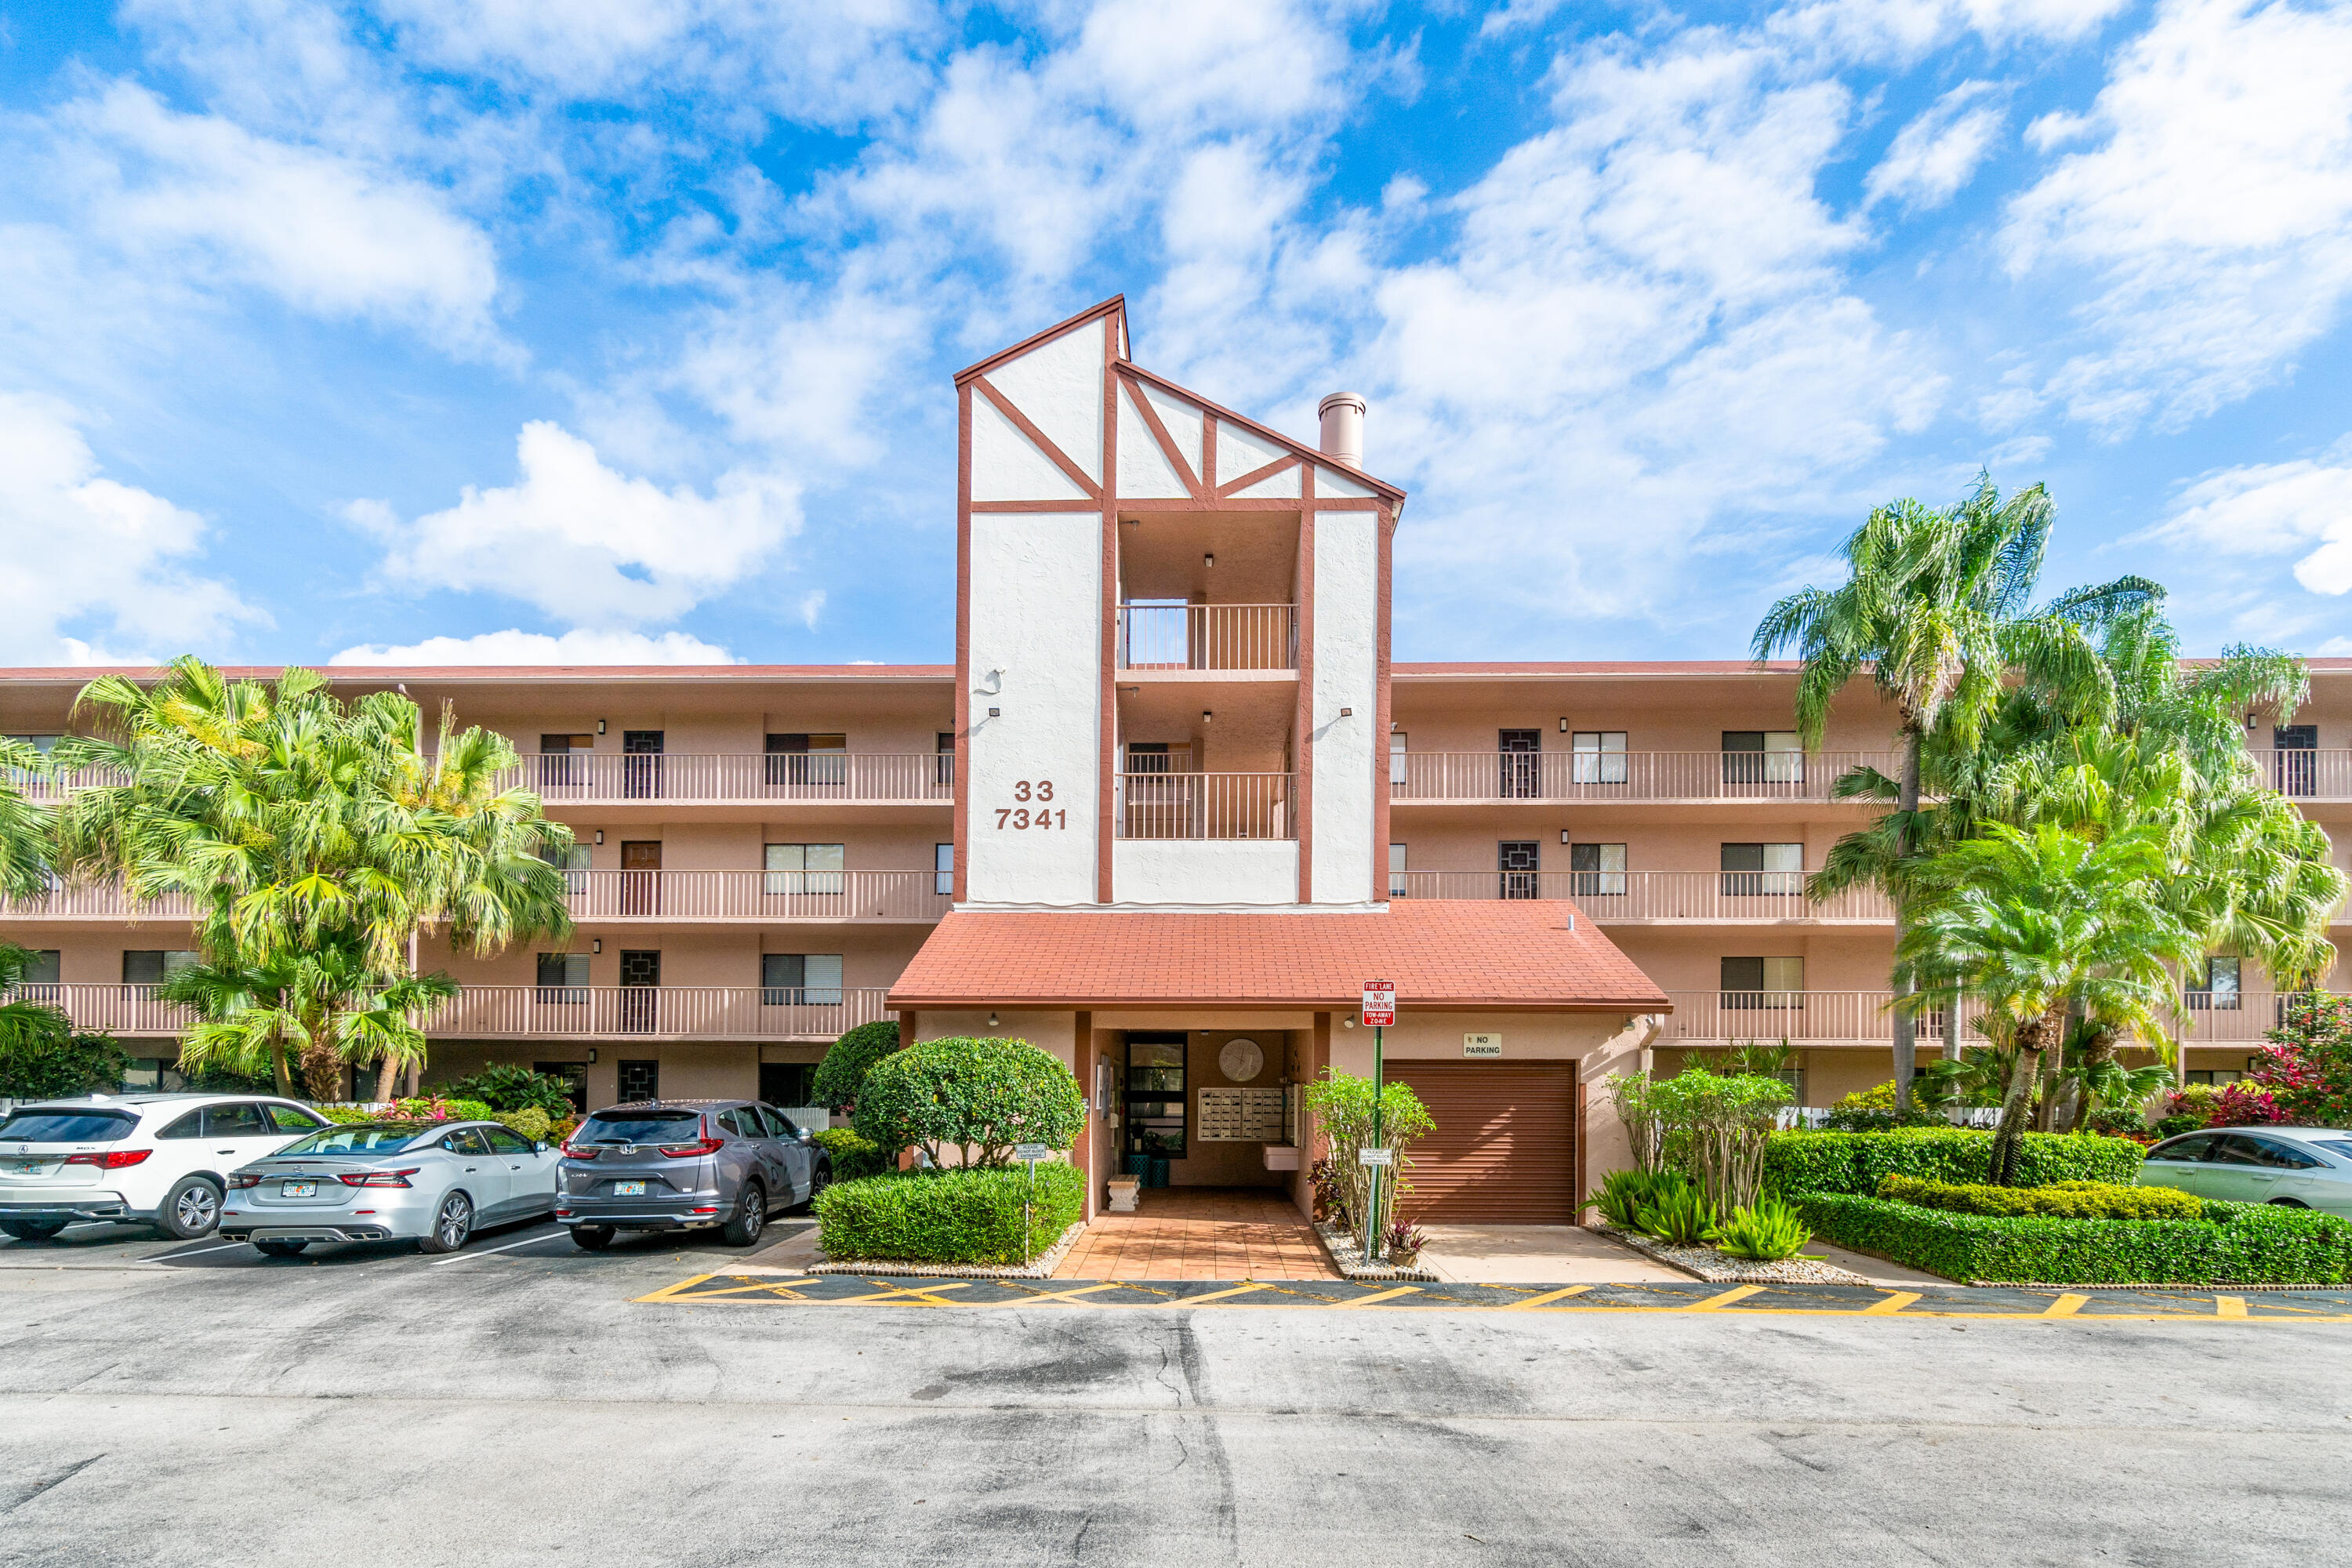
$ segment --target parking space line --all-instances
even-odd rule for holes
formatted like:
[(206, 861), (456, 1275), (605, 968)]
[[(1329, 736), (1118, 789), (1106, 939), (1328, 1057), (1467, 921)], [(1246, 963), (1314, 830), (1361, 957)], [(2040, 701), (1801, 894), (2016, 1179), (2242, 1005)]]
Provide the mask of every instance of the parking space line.
[(1752, 1284), (1738, 1286), (1714, 1296), (1690, 1303), (1679, 1310), (1698, 1312), (1713, 1310), (1761, 1292), (1766, 1287)]
[(1420, 1286), (1402, 1286), (1357, 1299), (1337, 1301), (1331, 1304), (1335, 1310), (1367, 1307), (1405, 1296), (1421, 1293)]
[(428, 1266), (437, 1267), (465, 1261), (502, 1252), (544, 1241), (558, 1239), (563, 1234), (559, 1230), (546, 1234), (524, 1237), (495, 1247), (473, 1248), (452, 1257), (436, 1259)]
[(1862, 1309), (1863, 1315), (1890, 1315), (1901, 1312), (1905, 1308), (1922, 1299), (1920, 1292), (1894, 1291), (1883, 1299)]
[(996, 1307), (1060, 1302), (1087, 1296), (1102, 1291), (1129, 1288), (1119, 1282), (1113, 1281), (1088, 1285), (1075, 1289), (1042, 1290), (1028, 1297), (1015, 1297), (995, 1302), (970, 1303), (978, 1306)]
[(1270, 1285), (1261, 1282), (1247, 1282), (1240, 1285), (1194, 1297), (1177, 1298), (1171, 1304), (1181, 1306), (1195, 1306), (1273, 1289)]
[(948, 1281), (936, 1285), (908, 1286), (886, 1289), (875, 1295), (853, 1299), (857, 1305), (887, 1301), (901, 1304), (899, 1298), (916, 1298), (916, 1305), (948, 1306), (958, 1304), (949, 1300), (932, 1299), (932, 1292), (969, 1289), (971, 1281)]
[(1497, 1310), (1522, 1310), (1537, 1309), (1554, 1301), (1589, 1292), (1593, 1288), (1588, 1284), (1579, 1284), (1554, 1289), (1534, 1297), (1508, 1303)]
[(2242, 1297), (2229, 1295), (2217, 1295), (2214, 1299), (2216, 1305), (2216, 1316), (2224, 1319), (2245, 1319), (2248, 1315), (2246, 1302)]
[(694, 1276), (641, 1297), (634, 1299), (633, 1303), (661, 1303), (677, 1300), (694, 1288), (719, 1276), (710, 1273), (706, 1273)]
[(2081, 1294), (2066, 1293), (2061, 1295), (2039, 1315), (2044, 1318), (2068, 1318), (2075, 1316), (2090, 1299)]
[(208, 1246), (197, 1247), (184, 1250), (177, 1250), (158, 1255), (144, 1261), (162, 1262), (176, 1261), (181, 1258), (203, 1255), (209, 1252), (251, 1245), (244, 1240), (223, 1240)]

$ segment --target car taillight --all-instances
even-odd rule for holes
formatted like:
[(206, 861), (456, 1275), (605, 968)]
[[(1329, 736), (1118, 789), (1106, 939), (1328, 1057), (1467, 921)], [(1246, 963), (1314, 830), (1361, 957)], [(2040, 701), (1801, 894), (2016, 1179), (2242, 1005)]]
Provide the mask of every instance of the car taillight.
[(717, 1138), (705, 1138), (690, 1143), (659, 1146), (659, 1152), (667, 1157), (675, 1158), (696, 1157), (718, 1152), (723, 1145), (723, 1141)]
[(80, 1153), (68, 1156), (62, 1163), (66, 1165), (87, 1165), (110, 1170), (136, 1165), (150, 1157), (152, 1150), (127, 1150), (100, 1152)]
[(420, 1168), (412, 1167), (394, 1172), (340, 1173), (338, 1178), (343, 1184), (353, 1187), (407, 1188), (413, 1185), (405, 1178), (415, 1173)]
[(227, 1185), (232, 1190), (243, 1190), (257, 1187), (263, 1177), (257, 1174), (233, 1173), (227, 1179)]
[(564, 1157), (585, 1161), (593, 1161), (598, 1157), (598, 1151), (593, 1148), (572, 1145), (567, 1143), (563, 1147), (562, 1152)]

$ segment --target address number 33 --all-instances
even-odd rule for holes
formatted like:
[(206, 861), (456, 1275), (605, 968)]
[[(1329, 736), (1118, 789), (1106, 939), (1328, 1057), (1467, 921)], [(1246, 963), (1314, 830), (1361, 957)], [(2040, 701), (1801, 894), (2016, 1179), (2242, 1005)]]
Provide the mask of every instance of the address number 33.
[(1026, 830), (1066, 829), (1066, 810), (1049, 806), (1055, 796), (1054, 784), (1049, 780), (1031, 781), (1024, 780), (1016, 782), (1013, 792), (1014, 799), (1025, 805), (995, 808), (998, 829)]

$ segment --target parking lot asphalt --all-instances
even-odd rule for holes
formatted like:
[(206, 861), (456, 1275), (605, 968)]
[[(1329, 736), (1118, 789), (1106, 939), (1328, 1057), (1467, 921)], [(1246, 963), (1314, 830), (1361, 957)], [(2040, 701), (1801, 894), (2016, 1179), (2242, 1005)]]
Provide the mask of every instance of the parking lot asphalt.
[[(648, 1239), (587, 1255), (543, 1226), (490, 1234), (450, 1258), (383, 1247), (253, 1261), (119, 1235), (0, 1250), (0, 1564), (304, 1564), (332, 1553), (373, 1564), (643, 1563), (2218, 1563), (2337, 1560), (2352, 1519), (2352, 1328), (2335, 1303), (2289, 1329), (2204, 1312), (1973, 1318), (1759, 1306), (1695, 1284), (1604, 1310), (1566, 1297), (1526, 1310), (1456, 1298), (1454, 1309), (1254, 1310), (1201, 1282), (1112, 1311), (1034, 1300), (988, 1311), (922, 1304), (1083, 1285), (759, 1275), (716, 1240)], [(677, 1301), (723, 1279), (775, 1302), (756, 1311)], [(1379, 1292), (1334, 1283), (1329, 1307)]]

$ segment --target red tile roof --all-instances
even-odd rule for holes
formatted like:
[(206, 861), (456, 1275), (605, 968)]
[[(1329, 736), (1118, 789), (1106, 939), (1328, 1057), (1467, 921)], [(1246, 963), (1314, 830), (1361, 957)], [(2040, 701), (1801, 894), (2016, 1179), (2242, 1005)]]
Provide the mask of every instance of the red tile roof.
[(1386, 912), (1170, 913), (1114, 910), (950, 912), (890, 990), (888, 1005), (903, 1009), (967, 1006), (1236, 1005), (1354, 1008), (1365, 980), (1392, 980), (1402, 1007), (1668, 1011), (1664, 992), (1570, 904), (1561, 900), (1399, 900)]

